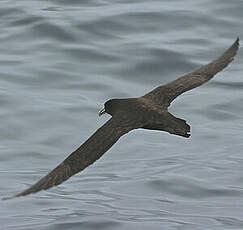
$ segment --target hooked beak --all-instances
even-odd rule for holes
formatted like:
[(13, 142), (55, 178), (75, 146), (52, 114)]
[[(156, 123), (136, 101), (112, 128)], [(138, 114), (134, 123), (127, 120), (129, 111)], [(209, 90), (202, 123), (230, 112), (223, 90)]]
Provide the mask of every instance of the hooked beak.
[(106, 113), (106, 111), (104, 107), (103, 109), (99, 111), (99, 116), (100, 116)]

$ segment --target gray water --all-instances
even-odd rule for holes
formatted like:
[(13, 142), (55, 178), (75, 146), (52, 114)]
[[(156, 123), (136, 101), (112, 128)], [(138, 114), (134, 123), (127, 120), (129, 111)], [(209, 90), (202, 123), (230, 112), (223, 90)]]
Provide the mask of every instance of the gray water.
[[(0, 5), (0, 187), (0, 198), (13, 195), (27, 188), (59, 163), (82, 143), (99, 127), (110, 118), (106, 115), (100, 118), (97, 113), (107, 99), (115, 97), (130, 97), (141, 96), (157, 86), (168, 82), (210, 61), (222, 53), (239, 35), (243, 40), (243, 0), (168, 0), (162, 1), (82, 0), (19, 1), (1, 0)], [(198, 230), (212, 229), (219, 230), (243, 229), (243, 69), (241, 63), (243, 53), (241, 49), (233, 63), (206, 85), (186, 93), (175, 100), (169, 110), (176, 116), (185, 119), (191, 126), (191, 138), (187, 139), (162, 132), (139, 130), (130, 133), (121, 138), (101, 159), (81, 173), (73, 177), (58, 187), (22, 198), (0, 201), (0, 229), (29, 230), (70, 229), (155, 230), (159, 229)]]

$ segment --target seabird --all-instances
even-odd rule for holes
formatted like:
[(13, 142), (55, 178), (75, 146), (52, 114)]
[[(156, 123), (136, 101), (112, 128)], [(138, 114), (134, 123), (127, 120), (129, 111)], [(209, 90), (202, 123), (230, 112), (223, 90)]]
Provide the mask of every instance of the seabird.
[(118, 141), (120, 137), (132, 130), (140, 128), (154, 130), (166, 131), (171, 134), (177, 135), (188, 138), (190, 135), (190, 127), (185, 120), (176, 117), (168, 112), (168, 108), (173, 100), (178, 96), (185, 92), (201, 85), (208, 81), (217, 73), (225, 68), (233, 59), (237, 52), (239, 45), (239, 39), (238, 37), (231, 47), (223, 53), (223, 55), (206, 65), (167, 84), (158, 87), (141, 97), (136, 98), (112, 99), (105, 102), (104, 107), (99, 113), (99, 115), (106, 113), (113, 116), (86, 141), (76, 150), (69, 155), (65, 160), (43, 178), (29, 188), (14, 196), (17, 197), (24, 196), (41, 190), (45, 190), (58, 185), (65, 181), (75, 174), (83, 170), (97, 160)]

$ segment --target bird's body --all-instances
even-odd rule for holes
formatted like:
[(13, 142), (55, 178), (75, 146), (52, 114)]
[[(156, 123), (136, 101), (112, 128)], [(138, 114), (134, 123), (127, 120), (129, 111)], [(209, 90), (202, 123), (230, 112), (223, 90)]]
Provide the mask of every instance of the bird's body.
[(177, 118), (168, 112), (168, 107), (175, 98), (181, 94), (189, 90), (199, 86), (208, 81), (218, 72), (225, 68), (233, 59), (237, 52), (239, 44), (239, 38), (237, 38), (233, 45), (221, 56), (210, 63), (200, 68), (165, 85), (160, 86), (143, 96), (138, 98), (116, 99), (111, 99), (105, 103), (105, 108), (99, 113), (101, 114), (105, 112), (113, 116), (101, 127), (85, 142), (76, 150), (72, 153), (59, 165), (35, 184), (26, 190), (16, 195), (17, 197), (22, 196), (55, 186), (66, 180), (73, 175), (81, 171), (101, 157), (121, 136), (132, 130), (139, 128), (164, 131), (187, 138), (190, 136), (190, 127), (184, 119)]

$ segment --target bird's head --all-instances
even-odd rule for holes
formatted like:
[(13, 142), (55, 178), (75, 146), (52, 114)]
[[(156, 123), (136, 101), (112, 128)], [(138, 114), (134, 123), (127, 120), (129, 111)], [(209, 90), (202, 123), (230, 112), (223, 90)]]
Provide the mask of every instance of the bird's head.
[(111, 99), (107, 101), (104, 104), (104, 108), (99, 112), (99, 116), (100, 116), (106, 113), (110, 114), (111, 116), (115, 114), (115, 113), (119, 107), (120, 103), (120, 99)]

